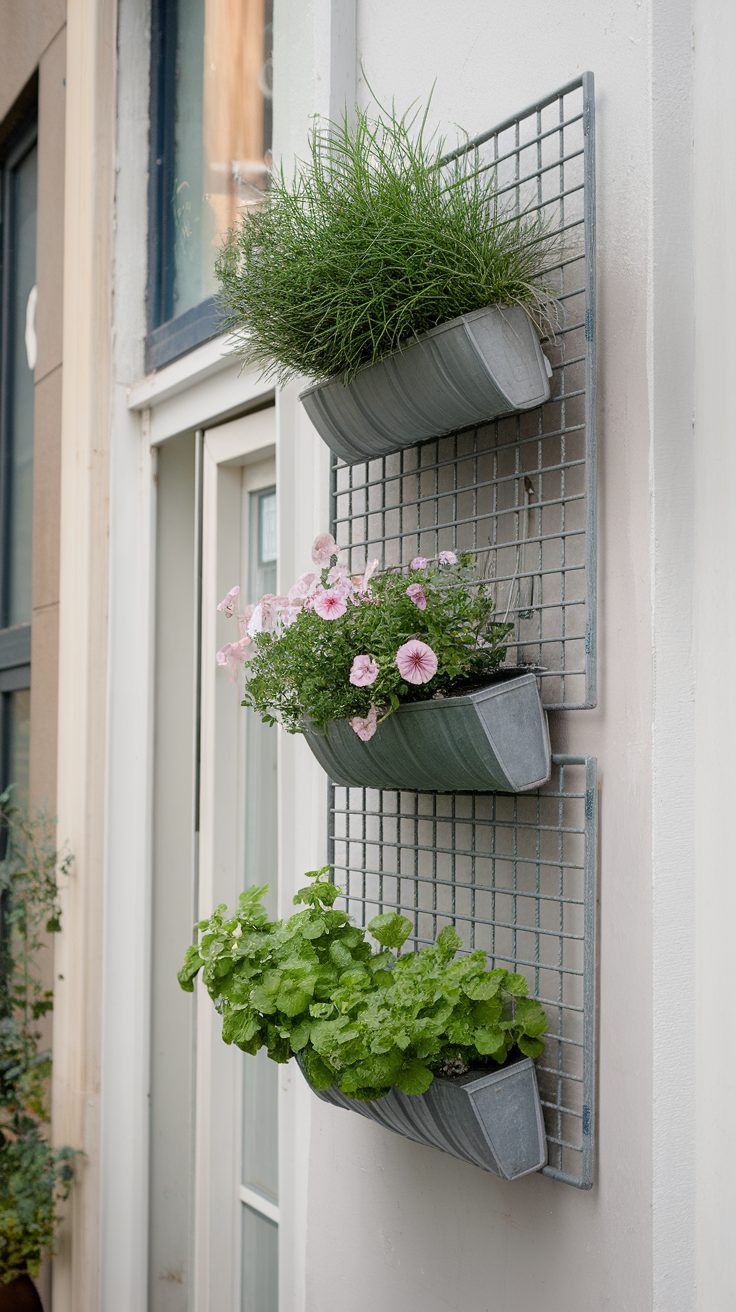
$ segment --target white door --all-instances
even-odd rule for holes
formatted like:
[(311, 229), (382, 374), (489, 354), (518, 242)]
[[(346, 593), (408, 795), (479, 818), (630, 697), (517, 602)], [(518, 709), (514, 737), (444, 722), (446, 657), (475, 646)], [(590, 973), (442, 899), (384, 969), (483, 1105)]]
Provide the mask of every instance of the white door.
[[(225, 642), (237, 640), (237, 621), (217, 612), (217, 603), (237, 583), (244, 599), (256, 601), (264, 592), (275, 592), (277, 560), (274, 409), (270, 407), (205, 432), (201, 450), (201, 652), (198, 892), (199, 914), (206, 917), (219, 901), (233, 906), (243, 888), (254, 883), (270, 885), (269, 910), (277, 910), (277, 734), (241, 708), (242, 676), (233, 682), (226, 667), (217, 667), (214, 654)], [(203, 988), (197, 994), (194, 1262), (195, 1312), (219, 1308), (250, 1312), (278, 1312), (278, 1069), (264, 1058), (247, 1057), (221, 1042), (219, 1021)]]

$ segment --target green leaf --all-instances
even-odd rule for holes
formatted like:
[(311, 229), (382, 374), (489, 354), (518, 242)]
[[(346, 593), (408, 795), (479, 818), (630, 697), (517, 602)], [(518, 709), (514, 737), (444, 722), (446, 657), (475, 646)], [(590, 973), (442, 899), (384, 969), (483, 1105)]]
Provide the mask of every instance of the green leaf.
[(303, 1057), (307, 1079), (310, 1085), (317, 1090), (325, 1090), (331, 1087), (335, 1081), (334, 1074), (328, 1065), (312, 1050), (308, 1048), (304, 1050)]
[(298, 985), (285, 984), (278, 992), (276, 1000), (277, 1008), (287, 1016), (292, 1017), (297, 1016), (308, 1008), (311, 1000), (311, 993)]
[(194, 986), (194, 981), (203, 964), (199, 949), (196, 945), (192, 944), (187, 949), (183, 966), (176, 976), (182, 990), (189, 992), (193, 992)]
[(310, 1022), (305, 1020), (291, 1031), (290, 1038), (290, 1043), (292, 1051), (296, 1053), (301, 1051), (309, 1041), (311, 1029)]
[(353, 957), (351, 953), (338, 939), (330, 943), (329, 950), (329, 957), (340, 970), (348, 970), (353, 964)]
[(260, 1021), (248, 1010), (229, 1011), (223, 1018), (222, 1036), (224, 1043), (240, 1045), (250, 1042), (260, 1030)]
[(306, 923), (302, 931), (305, 938), (310, 941), (318, 939), (326, 933), (326, 925), (324, 920), (320, 916)]
[(528, 992), (528, 985), (526, 979), (521, 974), (509, 973), (504, 986), (506, 991), (513, 996), (525, 996)]
[(463, 992), (470, 998), (478, 1001), (487, 1000), (495, 997), (501, 986), (501, 979), (496, 977), (503, 972), (489, 972), (479, 977), (465, 981), (462, 985)]
[(398, 1088), (407, 1095), (419, 1095), (425, 1093), (433, 1081), (433, 1075), (427, 1066), (417, 1060), (404, 1065), (397, 1075), (395, 1082)]
[(368, 929), (373, 936), (384, 948), (400, 948), (412, 932), (413, 928), (412, 922), (401, 914), (393, 912), (379, 915), (373, 918), (368, 925)]
[(476, 1031), (473, 1037), (474, 1046), (481, 1055), (495, 1056), (506, 1048), (506, 1035), (501, 1029), (487, 1029), (483, 1028)]
[(440, 948), (443, 954), (454, 955), (462, 946), (462, 939), (453, 926), (445, 926), (438, 934), (436, 940), (437, 947)]
[(537, 1037), (545, 1033), (548, 1027), (548, 1020), (541, 1006), (536, 1000), (523, 998), (517, 1001), (514, 1016), (515, 1022), (523, 1028), (527, 1034), (533, 1037)]
[(536, 1038), (529, 1038), (522, 1036), (517, 1040), (517, 1046), (524, 1055), (533, 1058), (537, 1058), (544, 1050), (544, 1043), (540, 1040)]

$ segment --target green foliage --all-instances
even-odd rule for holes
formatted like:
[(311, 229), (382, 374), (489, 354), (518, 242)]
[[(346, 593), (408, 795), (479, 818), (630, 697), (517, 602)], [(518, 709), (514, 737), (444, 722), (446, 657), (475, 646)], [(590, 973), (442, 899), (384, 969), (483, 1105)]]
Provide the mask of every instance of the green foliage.
[(375, 119), (359, 109), (350, 121), (316, 123), (309, 137), (309, 159), (299, 164), (290, 184), (282, 173), (273, 175), (265, 205), (244, 215), (219, 254), (216, 266), (226, 326), (234, 333), (244, 358), (283, 382), (300, 373), (319, 379), (343, 372), (347, 378), (426, 331), (457, 316), (491, 304), (520, 305), (541, 324), (550, 293), (542, 271), (550, 265), (555, 244), (540, 218), (512, 212), (497, 196), (493, 169), (482, 169), (473, 151), (442, 167), (444, 141), (426, 137), (427, 112), (399, 115), (393, 107)]
[[(389, 569), (373, 577), (366, 591), (355, 590), (343, 615), (326, 621), (312, 608), (301, 606), (293, 622), (272, 632), (255, 633), (248, 661), (243, 705), (257, 710), (266, 723), (280, 722), (290, 733), (303, 731), (306, 722), (324, 733), (330, 720), (365, 717), (375, 705), (383, 718), (407, 701), (426, 699), (489, 676), (504, 658), (511, 624), (493, 622), (494, 603), (487, 585), (478, 578), (473, 555), (468, 553), (455, 564), (432, 564), (403, 572)], [(396, 663), (396, 651), (410, 639), (418, 639), (431, 647), (437, 658), (437, 672), (427, 683), (416, 685), (405, 682)], [(379, 668), (374, 684), (356, 687), (349, 681), (353, 659), (362, 653), (371, 657)], [(406, 592), (413, 583), (423, 588), (427, 607), (421, 610)], [(322, 571), (322, 585), (328, 588), (327, 569)]]
[(55, 1149), (48, 1143), (50, 1055), (42, 1049), (41, 1019), (53, 1009), (53, 993), (42, 980), (42, 958), (48, 950), (47, 936), (60, 930), (59, 880), (69, 873), (71, 858), (56, 851), (51, 824), (43, 819), (28, 819), (7, 792), (0, 797), (0, 840), (4, 854), (0, 862), (0, 1283), (8, 1282), (25, 1273), (36, 1275), (43, 1252), (52, 1247), (60, 1202), (68, 1195), (73, 1175), (74, 1150), (67, 1148)]
[(380, 947), (371, 947), (366, 932), (333, 905), (341, 890), (330, 882), (328, 866), (308, 876), (313, 882), (297, 893), (294, 902), (305, 907), (286, 921), (270, 922), (263, 906), (264, 887), (245, 891), (234, 914), (219, 905), (210, 918), (199, 923), (199, 942), (189, 947), (178, 981), (189, 992), (199, 971), (222, 1021), (222, 1039), (253, 1055), (263, 1046), (272, 1059), (283, 1063), (296, 1054), (315, 1089), (335, 1084), (347, 1095), (361, 1100), (383, 1096), (393, 1085), (410, 1094), (426, 1092), (435, 1074), (455, 1074), (493, 1062), (502, 1064), (515, 1049), (532, 1057), (541, 1054), (547, 1019), (538, 1001), (528, 998), (525, 978), (502, 969), (489, 970), (482, 950), (458, 957), (461, 941), (453, 927), (443, 928), (434, 945), (402, 954), (398, 951), (411, 933), (411, 923), (397, 912), (378, 915), (367, 928)]

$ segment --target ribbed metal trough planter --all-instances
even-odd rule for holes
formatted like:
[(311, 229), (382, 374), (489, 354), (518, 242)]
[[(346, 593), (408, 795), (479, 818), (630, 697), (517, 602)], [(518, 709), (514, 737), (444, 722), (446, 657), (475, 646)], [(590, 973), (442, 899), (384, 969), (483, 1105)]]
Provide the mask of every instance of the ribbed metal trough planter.
[(428, 1091), (420, 1095), (407, 1095), (394, 1088), (382, 1098), (367, 1102), (350, 1098), (334, 1087), (324, 1091), (313, 1090), (320, 1099), (334, 1106), (351, 1110), (413, 1141), (437, 1148), (505, 1179), (513, 1179), (541, 1169), (547, 1162), (547, 1145), (534, 1063), (530, 1058), (522, 1058), (490, 1072), (475, 1071), (450, 1079), (436, 1077)]
[(488, 306), (440, 325), (407, 346), (362, 370), (346, 384), (340, 375), (306, 389), (300, 397), (314, 426), (333, 452), (349, 464), (381, 456), (422, 441), (544, 403), (549, 397), (549, 369), (532, 322), (521, 307)]
[(338, 785), (436, 792), (485, 791), (523, 792), (539, 787), (549, 779), (551, 764), (547, 718), (541, 703), (536, 675), (526, 673), (503, 678), (468, 694), (405, 704), (379, 726), (370, 742), (362, 742), (346, 721), (331, 721), (326, 735), (307, 730), (304, 734), (313, 753), (334, 783)]

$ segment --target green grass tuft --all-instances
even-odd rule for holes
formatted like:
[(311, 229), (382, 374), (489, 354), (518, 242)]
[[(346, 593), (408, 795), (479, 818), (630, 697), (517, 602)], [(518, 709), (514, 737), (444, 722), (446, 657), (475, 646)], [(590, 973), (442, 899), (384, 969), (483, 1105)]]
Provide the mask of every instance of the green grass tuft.
[(246, 362), (282, 383), (299, 374), (320, 380), (343, 372), (348, 377), (439, 324), (489, 304), (521, 305), (541, 328), (551, 294), (542, 271), (553, 263), (558, 241), (538, 216), (514, 214), (496, 194), (493, 170), (482, 169), (475, 151), (443, 165), (444, 142), (426, 138), (426, 117), (391, 110), (374, 119), (361, 110), (353, 123), (317, 123), (309, 136), (310, 159), (298, 164), (291, 183), (275, 172), (264, 207), (243, 215), (218, 255), (216, 267), (225, 322)]

